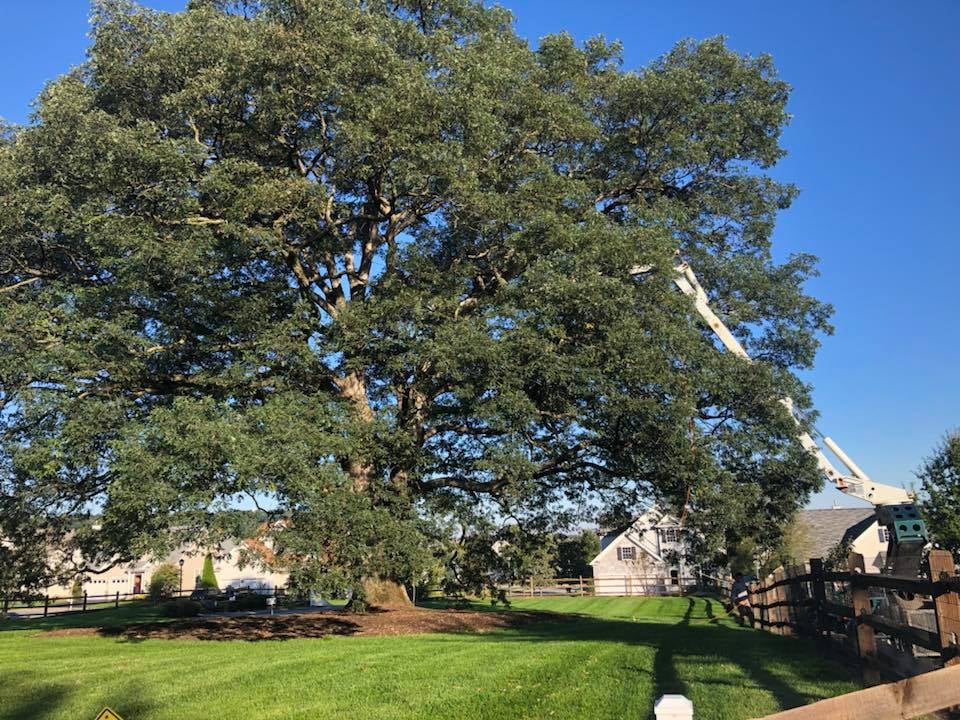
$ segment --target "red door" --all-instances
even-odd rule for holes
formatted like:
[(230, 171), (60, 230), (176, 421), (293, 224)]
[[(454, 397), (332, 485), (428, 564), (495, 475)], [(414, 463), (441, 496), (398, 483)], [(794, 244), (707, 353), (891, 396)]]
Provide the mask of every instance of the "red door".
[(133, 594), (140, 594), (142, 591), (142, 574), (135, 574), (134, 581)]

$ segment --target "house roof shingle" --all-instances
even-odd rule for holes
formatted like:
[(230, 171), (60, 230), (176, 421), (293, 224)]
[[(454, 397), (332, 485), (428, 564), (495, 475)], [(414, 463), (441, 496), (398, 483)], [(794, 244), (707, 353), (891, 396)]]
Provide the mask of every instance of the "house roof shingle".
[(799, 514), (800, 521), (805, 525), (811, 548), (812, 557), (824, 557), (841, 542), (852, 542), (875, 522), (875, 511), (871, 508), (833, 508), (825, 509), (802, 510)]

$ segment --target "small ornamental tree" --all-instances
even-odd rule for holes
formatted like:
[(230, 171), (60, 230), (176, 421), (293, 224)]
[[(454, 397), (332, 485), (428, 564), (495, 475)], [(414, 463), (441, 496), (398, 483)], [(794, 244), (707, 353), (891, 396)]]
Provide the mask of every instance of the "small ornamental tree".
[(823, 559), (824, 569), (830, 572), (839, 572), (848, 570), (848, 559), (852, 549), (852, 541), (848, 540), (842, 540), (831, 548)]
[(600, 539), (594, 531), (584, 530), (577, 535), (559, 538), (557, 543), (556, 560), (556, 573), (558, 577), (572, 578), (581, 577), (592, 577), (592, 567), (589, 562), (600, 552)]
[(83, 592), (82, 581), (80, 576), (76, 576), (74, 580), (71, 587), (71, 597), (76, 600), (82, 598), (84, 593)]
[(944, 437), (931, 456), (927, 458), (917, 472), (917, 476), (921, 482), (920, 509), (934, 540), (939, 546), (952, 552), (955, 556), (960, 555), (960, 430), (955, 430)]
[(219, 589), (219, 585), (215, 574), (213, 562), (212, 554), (208, 553), (205, 557), (200, 582), (200, 587), (207, 589)]
[(483, 523), (464, 529), (459, 539), (453, 543), (445, 560), (445, 576), (442, 582), (443, 593), (450, 595), (480, 595), (489, 590), (497, 583), (505, 579), (505, 570), (503, 560), (497, 550), (497, 540), (495, 529)]
[[(753, 555), (749, 560), (749, 574), (755, 571), (754, 559), (760, 563), (760, 576), (765, 576), (779, 567), (791, 567), (805, 563), (812, 557), (815, 551), (810, 534), (810, 527), (798, 513), (784, 527), (779, 541), (767, 546), (750, 545), (749, 550)], [(830, 562), (834, 563), (833, 568), (846, 569), (846, 555), (849, 550), (849, 545), (842, 548), (832, 548)], [(740, 569), (744, 567), (741, 562)], [(826, 563), (829, 558), (824, 558)]]
[(179, 584), (180, 574), (179, 568), (171, 563), (163, 563), (156, 568), (151, 577), (149, 585), (149, 595), (151, 599), (156, 602), (172, 597), (177, 592)]
[(551, 577), (554, 572), (556, 540), (552, 535), (521, 531), (517, 526), (511, 525), (501, 529), (499, 534), (501, 541), (498, 551), (503, 575), (502, 580), (508, 583), (526, 582), (532, 579), (541, 580)]

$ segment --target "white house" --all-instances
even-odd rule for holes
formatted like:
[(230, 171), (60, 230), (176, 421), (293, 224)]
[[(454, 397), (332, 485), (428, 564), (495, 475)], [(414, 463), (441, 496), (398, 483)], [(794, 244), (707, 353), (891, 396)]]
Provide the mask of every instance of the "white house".
[(683, 585), (689, 583), (683, 560), (685, 547), (682, 528), (676, 518), (654, 506), (643, 513), (628, 526), (605, 534), (601, 540), (601, 551), (591, 562), (594, 579), (594, 591), (596, 595), (639, 595), (679, 593)]
[[(88, 573), (83, 577), (82, 588), (90, 597), (146, 593), (153, 573), (162, 562), (172, 564), (180, 570), (183, 591), (193, 590), (201, 573), (207, 550), (190, 544), (182, 546), (163, 558), (156, 559), (147, 557), (125, 564), (119, 564), (99, 574)], [(230, 586), (264, 590), (274, 590), (285, 585), (288, 578), (287, 573), (267, 571), (256, 564), (247, 564), (241, 569), (243, 550), (266, 551), (254, 540), (249, 539), (238, 542), (227, 540), (211, 550), (215, 573), (220, 589)], [(68, 596), (71, 591), (71, 584), (52, 586), (47, 590), (51, 596)]]

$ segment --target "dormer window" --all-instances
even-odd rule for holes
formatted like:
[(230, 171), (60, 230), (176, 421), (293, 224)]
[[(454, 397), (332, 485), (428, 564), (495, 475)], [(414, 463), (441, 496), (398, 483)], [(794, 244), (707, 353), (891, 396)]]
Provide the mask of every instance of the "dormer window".
[(661, 541), (665, 543), (676, 543), (680, 542), (680, 528), (676, 527), (664, 527), (659, 529)]

